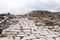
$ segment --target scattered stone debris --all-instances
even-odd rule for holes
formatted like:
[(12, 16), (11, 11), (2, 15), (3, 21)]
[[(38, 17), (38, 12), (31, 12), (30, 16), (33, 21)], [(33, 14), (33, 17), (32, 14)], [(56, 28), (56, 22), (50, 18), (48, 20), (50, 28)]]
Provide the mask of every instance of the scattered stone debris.
[(7, 29), (10, 24), (9, 20), (15, 17), (11, 17), (13, 16), (9, 13), (7, 14), (0, 14), (0, 35), (1, 35), (3, 30), (4, 30), (6, 27)]
[[(2, 37), (0, 37), (0, 40), (60, 40), (60, 19), (59, 19), (59, 16), (58, 17), (59, 13), (57, 14), (53, 12), (50, 12), (50, 11), (40, 11), (38, 10), (38, 11), (33, 11), (27, 14), (24, 15), (17, 15), (17, 16), (13, 16), (13, 15), (11, 15), (10, 13), (8, 13), (9, 17), (7, 15), (6, 18), (8, 17), (8, 19), (6, 20), (5, 25), (1, 27), (4, 28), (6, 24), (10, 24), (8, 26), (6, 26), (7, 28), (3, 29), (3, 30), (1, 29), (2, 31), (0, 31)], [(3, 20), (6, 19), (4, 18)], [(3, 23), (1, 22), (3, 24), (4, 22)], [(9, 17), (11, 17), (9, 18)], [(2, 18), (3, 18), (3, 17)], [(1, 25), (1, 24), (0, 25)]]

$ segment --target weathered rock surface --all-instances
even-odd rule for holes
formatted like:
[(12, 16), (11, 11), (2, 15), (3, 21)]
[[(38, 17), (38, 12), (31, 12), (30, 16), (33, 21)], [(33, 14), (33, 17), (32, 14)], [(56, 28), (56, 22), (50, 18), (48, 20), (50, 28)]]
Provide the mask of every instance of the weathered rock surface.
[(37, 10), (39, 11), (33, 11), (28, 14), (24, 15), (18, 17), (17, 15), (16, 18), (10, 19), (10, 21), (9, 19), (10, 23), (9, 27), (5, 29), (2, 31), (2, 36), (4, 37), (0, 37), (0, 40), (60, 40), (60, 23), (59, 14), (54, 13), (54, 12), (45, 11), (41, 11)]
[[(7, 36), (4, 38), (0, 38), (2, 40), (2, 39), (13, 40), (60, 40), (60, 33), (59, 32), (55, 32), (47, 28), (49, 27), (47, 25), (45, 29), (45, 26), (36, 26), (34, 22), (33, 21), (28, 19), (29, 18), (21, 18), (18, 23), (14, 25), (10, 25), (9, 28), (8, 28), (4, 30), (3, 31), (2, 35), (3, 34)], [(59, 29), (59, 28), (58, 27), (58, 29)]]

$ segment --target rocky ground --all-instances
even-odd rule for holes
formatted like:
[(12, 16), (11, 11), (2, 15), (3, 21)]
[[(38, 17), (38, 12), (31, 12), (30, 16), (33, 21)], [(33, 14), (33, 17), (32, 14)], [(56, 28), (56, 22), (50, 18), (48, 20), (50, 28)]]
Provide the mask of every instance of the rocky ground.
[(6, 36), (5, 37), (1, 37), (0, 40), (6, 40), (4, 39), (9, 40), (60, 40), (60, 33), (57, 31), (53, 31), (55, 30), (59, 30), (60, 29), (57, 25), (56, 28), (57, 29), (51, 29), (53, 30), (48, 29), (48, 26), (36, 26), (34, 22), (33, 21), (28, 19), (29, 18), (23, 18), (19, 19), (19, 23), (18, 21), (17, 23), (13, 25), (14, 24), (10, 25), (7, 29), (4, 29), (2, 34)]
[[(57, 17), (57, 15), (56, 16), (53, 16), (53, 15), (55, 15), (54, 13), (52, 16), (51, 15), (49, 15), (49, 17), (47, 17), (47, 15), (44, 16), (44, 17), (42, 17), (44, 15), (40, 16), (41, 14), (37, 14), (36, 16), (35, 14), (31, 14), (32, 15), (28, 14), (28, 15), (20, 16), (18, 17), (16, 16), (17, 17), (9, 20), (9, 23), (10, 23), (9, 27), (5, 29), (2, 31), (2, 37), (0, 37), (0, 40), (60, 40), (60, 21), (59, 21), (60, 20), (59, 17)], [(40, 12), (38, 11), (38, 13)], [(48, 12), (50, 14), (50, 12)], [(41, 12), (40, 13), (41, 13)], [(30, 15), (30, 16), (29, 15)], [(33, 16), (34, 15), (34, 16)], [(38, 16), (39, 15), (39, 16)], [(52, 16), (53, 16), (53, 17)]]

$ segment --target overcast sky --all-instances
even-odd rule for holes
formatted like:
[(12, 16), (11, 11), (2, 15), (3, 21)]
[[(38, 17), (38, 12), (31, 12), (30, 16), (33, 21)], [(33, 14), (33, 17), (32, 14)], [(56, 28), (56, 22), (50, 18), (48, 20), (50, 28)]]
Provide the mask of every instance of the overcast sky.
[(45, 10), (56, 11), (60, 11), (60, 0), (0, 0), (0, 13), (8, 13), (9, 12), (15, 14), (25, 14), (27, 12), (34, 10)]

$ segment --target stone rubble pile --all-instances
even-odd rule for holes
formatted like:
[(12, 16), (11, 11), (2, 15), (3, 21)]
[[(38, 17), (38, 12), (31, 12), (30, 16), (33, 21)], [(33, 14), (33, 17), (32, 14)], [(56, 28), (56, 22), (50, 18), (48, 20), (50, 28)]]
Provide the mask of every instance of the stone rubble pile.
[[(46, 26), (36, 26), (34, 22), (33, 21), (28, 19), (29, 18), (21, 18), (18, 23), (13, 25), (13, 24), (8, 27), (7, 29), (3, 30), (3, 33), (1, 33), (7, 37), (1, 38), (0, 39), (1, 40), (6, 40), (4, 39), (9, 40), (60, 40), (60, 33), (58, 32), (53, 31), (47, 28), (48, 26), (45, 28), (44, 27)], [(54, 30), (55, 30), (55, 29), (54, 28)]]

